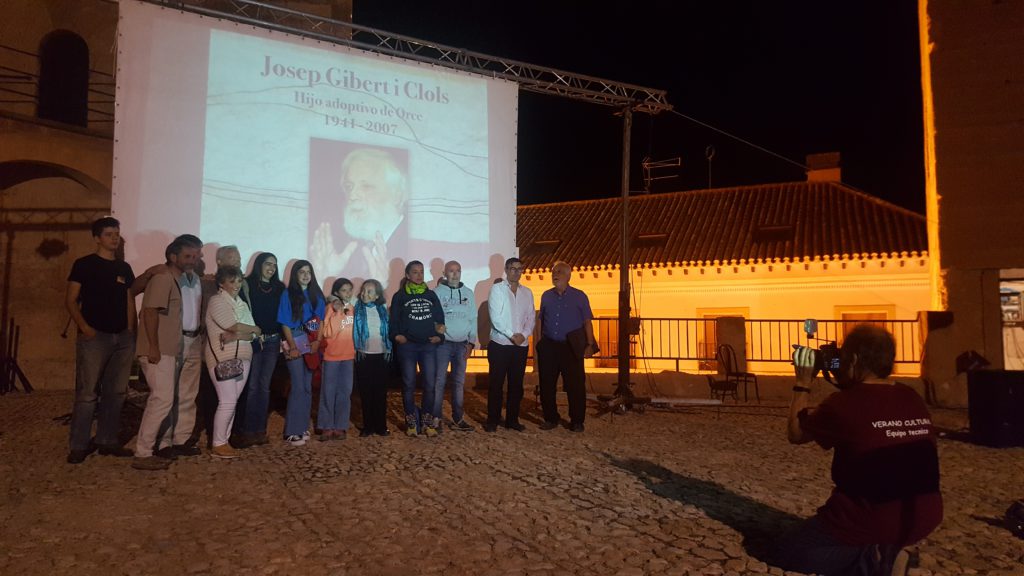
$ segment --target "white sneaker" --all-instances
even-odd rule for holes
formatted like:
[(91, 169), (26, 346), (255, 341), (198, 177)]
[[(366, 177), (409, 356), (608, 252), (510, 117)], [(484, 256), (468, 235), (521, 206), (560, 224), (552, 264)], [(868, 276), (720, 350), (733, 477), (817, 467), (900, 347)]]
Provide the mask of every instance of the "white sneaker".
[(285, 439), (290, 445), (295, 446), (301, 446), (305, 445), (307, 440), (304, 436), (294, 435), (290, 435)]
[(308, 430), (306, 430), (302, 435), (302, 440), (306, 441), (310, 439), (311, 437), (310, 431)]

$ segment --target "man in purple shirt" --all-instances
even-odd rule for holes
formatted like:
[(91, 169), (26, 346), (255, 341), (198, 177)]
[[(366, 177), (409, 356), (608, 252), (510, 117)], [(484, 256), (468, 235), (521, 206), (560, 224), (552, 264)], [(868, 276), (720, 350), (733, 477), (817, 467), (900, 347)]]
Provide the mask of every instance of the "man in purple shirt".
[(560, 419), (556, 402), (556, 390), (557, 378), (561, 375), (569, 403), (570, 431), (582, 432), (584, 428), (586, 401), (584, 358), (593, 354), (597, 349), (591, 321), (593, 316), (588, 297), (584, 292), (570, 286), (571, 268), (567, 263), (559, 261), (552, 266), (552, 288), (543, 293), (540, 306), (541, 332), (542, 338), (536, 347), (538, 359), (541, 402), (545, 421), (541, 430), (551, 430), (559, 425)]

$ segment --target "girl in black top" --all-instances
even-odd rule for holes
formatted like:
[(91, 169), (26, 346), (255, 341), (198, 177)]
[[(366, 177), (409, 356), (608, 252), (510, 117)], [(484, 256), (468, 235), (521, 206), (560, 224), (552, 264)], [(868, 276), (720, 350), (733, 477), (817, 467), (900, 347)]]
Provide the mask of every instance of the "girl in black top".
[(259, 340), (253, 342), (254, 351), (249, 376), (238, 405), (234, 427), (241, 448), (257, 444), (268, 443), (266, 432), (270, 393), (270, 383), (280, 353), (281, 331), (277, 319), (278, 304), (285, 287), (279, 277), (276, 255), (268, 252), (257, 255), (251, 273), (245, 278), (249, 288), (250, 305), (256, 325), (261, 329), (262, 335)]

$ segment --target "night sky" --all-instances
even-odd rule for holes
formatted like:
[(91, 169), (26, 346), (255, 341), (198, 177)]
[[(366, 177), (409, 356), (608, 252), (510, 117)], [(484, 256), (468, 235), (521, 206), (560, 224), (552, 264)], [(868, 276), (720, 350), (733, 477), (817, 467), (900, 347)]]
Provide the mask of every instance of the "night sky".
[[(838, 151), (842, 156), (844, 183), (923, 214), (924, 182), (921, 88), (916, 0), (754, 1), (638, 1), (613, 3), (608, 11), (592, 1), (355, 0), (353, 19), (355, 23), (474, 51), (666, 91), (676, 111), (744, 139), (803, 165), (807, 153)], [(520, 204), (612, 197), (620, 194), (622, 122), (611, 107), (520, 91), (518, 158), (518, 196)], [(708, 187), (707, 146), (716, 149), (711, 166), (712, 187), (804, 180), (803, 169), (668, 112), (653, 116), (635, 113), (632, 140), (632, 190), (643, 190), (641, 160), (683, 159), (681, 167), (656, 173), (677, 177), (652, 183), (652, 193)]]

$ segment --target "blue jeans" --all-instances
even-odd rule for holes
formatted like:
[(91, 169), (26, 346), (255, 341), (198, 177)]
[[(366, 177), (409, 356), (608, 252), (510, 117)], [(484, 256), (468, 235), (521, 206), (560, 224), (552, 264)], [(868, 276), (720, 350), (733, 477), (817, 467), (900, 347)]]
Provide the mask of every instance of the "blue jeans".
[(349, 426), (353, 380), (354, 359), (344, 361), (324, 361), (322, 365), (322, 374), (317, 423), (321, 430), (347, 430)]
[(416, 370), (418, 364), (425, 381), (422, 403), (421, 413), (429, 413), (433, 415), (434, 401), (434, 388), (433, 383), (436, 376), (436, 354), (437, 344), (409, 342), (397, 345), (397, 353), (400, 364), (403, 383), (403, 406), (406, 415), (416, 414), (415, 404)]
[(441, 417), (449, 364), (451, 365), (452, 391), (451, 401), (453, 422), (458, 423), (464, 418), (464, 386), (466, 373), (468, 352), (466, 343), (446, 341), (438, 345), (436, 355), (437, 367), (434, 391), (433, 416)]
[(87, 450), (90, 442), (94, 415), (98, 404), (99, 414), (95, 442), (100, 445), (117, 445), (121, 413), (126, 394), (132, 361), (135, 351), (135, 335), (126, 329), (117, 334), (98, 332), (94, 338), (87, 340), (79, 333), (76, 345), (76, 379), (75, 398), (70, 425), (69, 450)]
[(265, 342), (261, 351), (253, 355), (250, 371), (244, 394), (245, 398), (241, 429), (241, 433), (257, 436), (266, 434), (267, 423), (270, 395), (270, 385), (280, 352), (280, 339)]
[(291, 386), (287, 402), (285, 427), (284, 436), (300, 436), (309, 431), (312, 396), (312, 373), (307, 367), (301, 355), (299, 358), (287, 360), (287, 366), (291, 379)]

